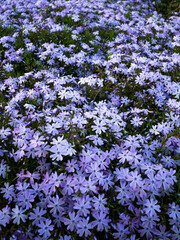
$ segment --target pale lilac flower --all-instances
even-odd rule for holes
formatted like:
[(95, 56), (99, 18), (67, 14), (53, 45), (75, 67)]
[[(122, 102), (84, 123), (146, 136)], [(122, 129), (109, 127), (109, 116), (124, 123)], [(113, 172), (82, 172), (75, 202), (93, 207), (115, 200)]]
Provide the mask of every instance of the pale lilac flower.
[(26, 209), (24, 210), (20, 207), (19, 209), (18, 205), (16, 205), (16, 207), (12, 209), (12, 218), (14, 218), (13, 223), (17, 224), (18, 225), (19, 225), (21, 220), (24, 222), (26, 221), (27, 217), (28, 216), (23, 213), (27, 210)]
[(132, 172), (131, 171), (127, 178), (127, 181), (131, 182), (130, 183), (130, 187), (132, 187), (134, 189), (139, 186), (142, 180), (142, 178), (140, 174), (138, 176), (138, 172), (136, 171)]
[(38, 207), (37, 207), (33, 209), (34, 213), (32, 212), (29, 213), (29, 219), (31, 220), (35, 220), (31, 223), (34, 225), (38, 225), (40, 222), (41, 221), (45, 221), (46, 219), (47, 218), (43, 217), (44, 213), (45, 215), (47, 211), (42, 209), (41, 207), (41, 209)]
[(8, 72), (14, 71), (13, 70), (13, 65), (9, 63), (8, 63), (4, 65), (3, 68), (5, 70)]
[(112, 235), (113, 235), (115, 239), (120, 239), (124, 240), (127, 239), (127, 235), (129, 234), (129, 230), (127, 226), (125, 229), (125, 226), (123, 224), (119, 223), (117, 223), (114, 227), (113, 225), (114, 229), (118, 232), (113, 233)]
[(3, 160), (0, 165), (0, 177), (2, 174), (3, 179), (4, 177), (5, 179), (7, 172), (10, 172), (10, 168)]
[(85, 216), (85, 217), (90, 213), (89, 209), (91, 208), (91, 202), (86, 200), (84, 199), (86, 198), (80, 198), (77, 200), (79, 201), (74, 204), (74, 209), (78, 210), (77, 213), (79, 216)]
[(7, 206), (5, 207), (1, 210), (0, 211), (0, 225), (3, 225), (5, 227), (7, 223), (8, 225), (11, 219), (10, 212), (10, 207)]
[(104, 194), (98, 194), (98, 197), (94, 196), (92, 199), (93, 205), (96, 210), (101, 210), (101, 211), (105, 209), (105, 205), (107, 204), (107, 198), (104, 198)]
[(34, 198), (35, 198), (33, 194), (30, 193), (30, 191), (25, 191), (24, 194), (18, 194), (18, 204), (24, 208), (28, 209), (32, 207), (32, 204), (30, 203), (34, 202)]
[(52, 231), (54, 229), (54, 225), (50, 225), (52, 221), (48, 219), (44, 220), (46, 221), (40, 221), (40, 223), (38, 225), (39, 228), (38, 231), (40, 235), (43, 235), (42, 237), (44, 238), (42, 239), (48, 239), (48, 236), (49, 238), (51, 234), (50, 231)]
[(46, 157), (47, 153), (48, 155), (49, 145), (43, 144), (41, 146), (37, 146), (35, 149), (35, 155), (40, 158), (41, 157)]
[(146, 238), (147, 239), (152, 239), (153, 235), (155, 231), (155, 229), (153, 228), (146, 227), (137, 231), (139, 232), (141, 237), (143, 237), (145, 234)]
[(70, 229), (72, 232), (75, 228), (76, 230), (76, 226), (78, 222), (81, 218), (80, 219), (79, 215), (75, 215), (75, 212), (70, 212), (68, 213), (69, 217), (70, 218), (64, 218), (64, 224), (69, 226), (67, 226), (68, 231)]
[(47, 206), (52, 209), (49, 211), (54, 214), (61, 213), (62, 213), (64, 208), (63, 204), (65, 203), (63, 199), (59, 198), (59, 197), (56, 193), (56, 197), (54, 197), (50, 198), (50, 200)]
[(160, 212), (160, 207), (161, 206), (157, 205), (158, 201), (151, 198), (150, 200), (147, 199), (144, 205), (145, 207), (144, 209), (147, 215), (152, 216), (157, 215), (156, 211), (159, 212)]
[(133, 126), (137, 127), (142, 125), (143, 123), (142, 118), (141, 118), (137, 116), (138, 117), (134, 116), (136, 117), (132, 118), (131, 123)]
[(14, 186), (13, 185), (9, 185), (9, 182), (5, 183), (7, 182), (4, 183), (5, 187), (6, 188), (0, 188), (1, 192), (1, 193), (5, 194), (3, 196), (4, 198), (9, 200), (10, 203), (13, 199), (14, 198), (15, 198)]
[(160, 225), (159, 229), (160, 227), (160, 230), (156, 230), (155, 233), (159, 238), (159, 239), (166, 240), (170, 240), (171, 238), (170, 239), (171, 235), (170, 231), (165, 232), (167, 231), (165, 231), (166, 229), (165, 225)]
[(40, 174), (36, 172), (32, 173), (31, 174), (28, 170), (27, 173), (22, 176), (25, 177), (26, 177), (30, 179), (30, 183), (33, 184), (34, 184), (34, 180), (36, 179), (36, 180), (40, 179)]
[(175, 219), (173, 220), (177, 219), (175, 218), (180, 219), (180, 207), (177, 203), (177, 206), (174, 202), (171, 204), (169, 204), (169, 208), (167, 214), (168, 212), (169, 217)]
[(94, 120), (95, 125), (92, 125), (92, 128), (94, 132), (95, 130), (96, 134), (101, 134), (101, 133), (106, 131), (107, 127), (105, 127), (106, 123), (106, 122), (102, 120), (101, 122), (99, 119), (95, 119), (97, 120)]
[(180, 238), (180, 227), (175, 225), (172, 227), (172, 231), (174, 232), (172, 235), (172, 239), (175, 240), (179, 240)]
[(106, 215), (106, 213), (101, 212), (99, 213), (94, 213), (93, 216), (96, 220), (95, 220), (91, 222), (93, 229), (96, 225), (98, 231), (103, 231), (105, 228), (106, 233), (110, 227), (108, 224), (109, 224), (110, 220)]
[(90, 229), (91, 230), (93, 228), (91, 224), (90, 222), (89, 224), (89, 217), (85, 219), (84, 218), (80, 221), (79, 222), (77, 225), (77, 232), (81, 238), (83, 235), (86, 237), (90, 235), (91, 235)]

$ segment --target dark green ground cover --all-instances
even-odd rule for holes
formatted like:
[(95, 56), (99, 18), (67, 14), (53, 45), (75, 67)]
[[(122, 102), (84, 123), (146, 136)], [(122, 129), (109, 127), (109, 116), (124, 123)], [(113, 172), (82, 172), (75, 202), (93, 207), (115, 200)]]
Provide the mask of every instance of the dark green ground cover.
[(179, 15), (180, 7), (180, 1), (178, 0), (162, 0), (160, 1), (156, 0), (155, 3), (157, 11), (157, 12), (162, 14), (163, 16), (163, 17), (167, 18), (171, 16), (174, 12), (177, 12)]

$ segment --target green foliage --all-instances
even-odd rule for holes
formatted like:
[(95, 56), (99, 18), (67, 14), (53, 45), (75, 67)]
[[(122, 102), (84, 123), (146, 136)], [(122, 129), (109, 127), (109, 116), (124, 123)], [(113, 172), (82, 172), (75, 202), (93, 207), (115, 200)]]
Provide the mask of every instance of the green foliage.
[(159, 4), (157, 0), (155, 2), (155, 4), (157, 12), (162, 14), (165, 18), (169, 18), (174, 12), (179, 12), (180, 8), (180, 1), (178, 0), (161, 0), (161, 1)]

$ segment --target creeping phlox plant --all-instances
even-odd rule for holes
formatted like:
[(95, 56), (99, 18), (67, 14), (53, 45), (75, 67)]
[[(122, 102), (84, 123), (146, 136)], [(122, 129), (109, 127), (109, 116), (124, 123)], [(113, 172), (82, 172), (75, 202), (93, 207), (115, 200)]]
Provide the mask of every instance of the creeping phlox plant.
[(179, 49), (180, 45), (180, 17), (176, 14), (165, 20), (156, 10), (152, 1), (134, 0), (122, 0), (118, 1), (104, 0), (1, 0), (0, 5), (0, 146), (0, 237), (4, 240), (47, 240), (77, 240), (81, 239), (96, 240), (103, 239), (136, 240), (140, 239), (167, 240), (180, 240), (180, 83), (179, 79), (180, 61)]

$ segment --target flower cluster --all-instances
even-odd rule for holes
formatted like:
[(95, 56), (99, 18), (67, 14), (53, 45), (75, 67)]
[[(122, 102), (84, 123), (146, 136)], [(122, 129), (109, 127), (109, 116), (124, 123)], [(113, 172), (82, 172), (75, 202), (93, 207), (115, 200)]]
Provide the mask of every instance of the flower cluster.
[(180, 133), (180, 88), (179, 77), (180, 57), (179, 53), (180, 39), (179, 29), (180, 25), (180, 18), (175, 14), (166, 20), (156, 12), (154, 5), (151, 1), (135, 0), (122, 0), (118, 1), (104, 0), (55, 0), (5, 0), (0, 3), (0, 70), (1, 74), (0, 85), (0, 210), (0, 237), (5, 240), (33, 239), (37, 240), (116, 239), (124, 240), (143, 239), (157, 239), (176, 240), (180, 239)]

